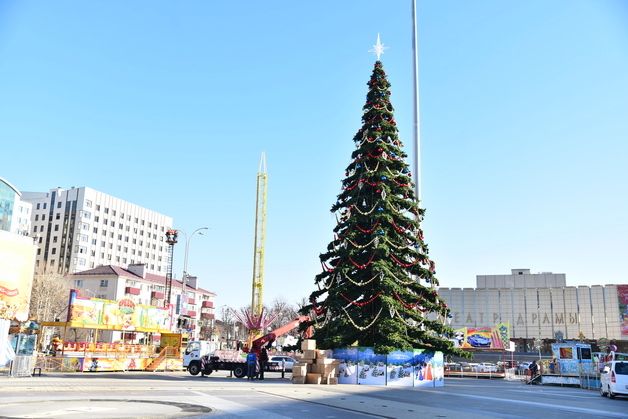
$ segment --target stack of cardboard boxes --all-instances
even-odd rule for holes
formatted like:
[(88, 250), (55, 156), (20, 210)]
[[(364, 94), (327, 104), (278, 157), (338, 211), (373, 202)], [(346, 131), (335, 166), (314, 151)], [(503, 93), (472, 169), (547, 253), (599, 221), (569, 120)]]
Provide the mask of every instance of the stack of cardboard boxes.
[(338, 366), (340, 362), (327, 356), (325, 351), (316, 349), (316, 340), (308, 339), (302, 341), (301, 347), (303, 354), (301, 362), (293, 364), (292, 373), (292, 384), (338, 384)]

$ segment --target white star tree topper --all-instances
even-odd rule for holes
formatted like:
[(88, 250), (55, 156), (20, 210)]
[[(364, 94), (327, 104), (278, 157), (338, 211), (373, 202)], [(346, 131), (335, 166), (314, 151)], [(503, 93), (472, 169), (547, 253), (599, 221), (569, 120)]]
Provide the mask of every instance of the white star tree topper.
[(379, 61), (381, 56), (388, 47), (386, 47), (381, 43), (380, 38), (380, 34), (378, 33), (377, 37), (377, 41), (375, 45), (374, 44), (373, 49), (369, 50), (369, 52), (374, 52), (376, 55), (378, 61)]

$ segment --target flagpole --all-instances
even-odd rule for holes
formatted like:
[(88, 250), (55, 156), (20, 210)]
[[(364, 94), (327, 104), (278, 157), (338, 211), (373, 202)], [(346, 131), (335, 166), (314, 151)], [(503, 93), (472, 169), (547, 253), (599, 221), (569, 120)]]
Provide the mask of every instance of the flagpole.
[(414, 136), (414, 161), (413, 168), (415, 184), (415, 194), (418, 202), (421, 203), (421, 182), (420, 159), (420, 129), (419, 106), (419, 78), (418, 55), (418, 37), (416, 11), (416, 0), (412, 0), (413, 39), (412, 37), (413, 55), (414, 83), (414, 128), (413, 132)]

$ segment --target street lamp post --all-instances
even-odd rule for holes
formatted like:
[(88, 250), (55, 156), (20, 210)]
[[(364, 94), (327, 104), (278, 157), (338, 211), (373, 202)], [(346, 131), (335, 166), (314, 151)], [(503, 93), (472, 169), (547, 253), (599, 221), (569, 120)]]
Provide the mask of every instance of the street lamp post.
[(182, 280), (181, 303), (181, 311), (180, 315), (183, 314), (183, 308), (187, 306), (186, 283), (187, 284), (189, 274), (188, 273), (188, 259), (189, 245), (192, 238), (195, 234), (203, 235), (203, 231), (208, 229), (208, 227), (200, 227), (195, 230), (188, 236), (184, 231), (180, 231), (186, 236), (186, 241), (184, 257), (184, 266)]

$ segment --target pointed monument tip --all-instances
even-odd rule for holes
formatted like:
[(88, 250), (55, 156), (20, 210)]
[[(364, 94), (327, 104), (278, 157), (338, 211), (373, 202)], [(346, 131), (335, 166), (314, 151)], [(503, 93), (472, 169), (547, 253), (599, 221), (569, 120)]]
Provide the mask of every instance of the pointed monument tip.
[(262, 173), (266, 173), (267, 169), (266, 168), (266, 156), (265, 152), (262, 152), (261, 154), (259, 166), (259, 170), (258, 171)]

